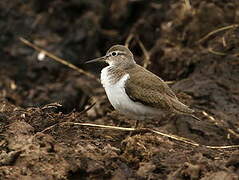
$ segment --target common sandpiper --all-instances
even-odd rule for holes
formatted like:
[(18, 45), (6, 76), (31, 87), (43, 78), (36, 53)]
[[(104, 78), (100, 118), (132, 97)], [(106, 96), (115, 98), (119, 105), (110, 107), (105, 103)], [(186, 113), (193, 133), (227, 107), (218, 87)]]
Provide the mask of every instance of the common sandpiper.
[(135, 62), (134, 57), (132, 53), (126, 46), (120, 45), (113, 45), (107, 52), (105, 56), (94, 59), (85, 63), (99, 62), (102, 61), (108, 63), (109, 65), (101, 70), (101, 82), (104, 88), (108, 98), (113, 107), (118, 111), (124, 115), (136, 118), (136, 120), (141, 120), (149, 118), (155, 118), (164, 111), (173, 113), (189, 115), (195, 119), (200, 120), (192, 114), (195, 112), (186, 105), (179, 101), (175, 94), (171, 89), (162, 79), (146, 69)]

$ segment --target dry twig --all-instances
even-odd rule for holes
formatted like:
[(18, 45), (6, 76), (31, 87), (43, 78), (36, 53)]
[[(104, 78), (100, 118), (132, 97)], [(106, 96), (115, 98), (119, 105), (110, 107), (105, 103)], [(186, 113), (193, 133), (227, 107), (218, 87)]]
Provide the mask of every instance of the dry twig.
[(160, 132), (152, 129), (144, 128), (140, 129), (130, 128), (119, 127), (113, 126), (101, 125), (89, 123), (82, 123), (66, 122), (62, 122), (64, 123), (59, 123), (51, 126), (47, 128), (40, 132), (43, 133), (53, 128), (58, 125), (70, 125), (85, 126), (90, 127), (110, 129), (114, 130), (129, 131), (138, 131), (142, 130), (143, 131), (147, 130), (148, 131), (165, 137), (178, 141), (188, 144), (198, 147), (202, 146), (210, 149), (224, 149), (239, 148), (239, 145), (218, 146), (212, 146), (202, 145), (191, 140), (183, 137), (172, 135)]
[(128, 48), (131, 41), (134, 37), (133, 33), (130, 33), (125, 42), (125, 46)]
[(150, 63), (150, 52), (147, 51), (141, 40), (137, 38), (137, 40), (144, 55), (144, 59), (143, 66), (144, 68), (148, 68), (147, 67)]
[(222, 56), (226, 56), (227, 54), (222, 52), (216, 51), (211, 48), (206, 49), (211, 53), (217, 55)]
[(170, 85), (175, 83), (177, 81), (164, 81), (165, 83)]
[(191, 9), (190, 0), (184, 0), (185, 2), (186, 9), (189, 10)]
[(238, 27), (239, 25), (239, 24), (234, 24), (232, 25), (231, 25), (223, 27), (220, 28), (212, 31), (197, 41), (197, 43), (201, 43), (207, 39), (211, 36), (219, 32), (224, 31), (229, 29), (233, 29)]
[(220, 127), (221, 127), (225, 130), (230, 134), (234, 135), (235, 137), (239, 138), (239, 134), (232, 130), (233, 129), (227, 128), (223, 128), (226, 126), (222, 124), (224, 123), (219, 122), (221, 121), (216, 121), (216, 119), (212, 116), (207, 113), (208, 112), (202, 111), (203, 115), (207, 117), (215, 126)]
[(147, 68), (147, 67), (150, 63), (150, 52), (147, 51), (144, 45), (141, 40), (132, 33), (130, 33), (125, 42), (125, 46), (128, 47), (129, 47), (129, 45), (133, 38), (134, 40), (134, 37), (137, 41), (137, 42), (139, 45), (144, 55), (143, 67), (146, 68)]
[(47, 51), (37, 46), (25, 39), (21, 37), (19, 38), (21, 42), (41, 53), (42, 53), (56, 61), (67, 66), (72, 69), (76, 70), (76, 71), (89, 77), (96, 80), (98, 82), (100, 82), (98, 78), (92, 74), (83, 70), (72, 64), (63, 59), (58, 57)]
[(225, 48), (227, 45), (224, 35), (222, 38), (222, 43)]
[(42, 110), (46, 109), (55, 108), (62, 107), (62, 105), (56, 102), (48, 104), (41, 108)]

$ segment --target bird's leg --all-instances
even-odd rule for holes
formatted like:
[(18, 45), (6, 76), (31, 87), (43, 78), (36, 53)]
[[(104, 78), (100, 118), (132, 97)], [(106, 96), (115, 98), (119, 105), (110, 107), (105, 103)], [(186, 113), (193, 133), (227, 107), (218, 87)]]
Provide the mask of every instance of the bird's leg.
[(135, 123), (133, 128), (137, 129), (139, 126), (139, 120), (137, 120), (139, 119), (135, 120)]
[(194, 115), (191, 114), (189, 115), (198, 121), (201, 121), (201, 119)]
[[(135, 120), (133, 127), (136, 131), (139, 126), (139, 120), (137, 120), (139, 119)], [(132, 136), (134, 131), (130, 131), (129, 135), (127, 136), (130, 137)]]

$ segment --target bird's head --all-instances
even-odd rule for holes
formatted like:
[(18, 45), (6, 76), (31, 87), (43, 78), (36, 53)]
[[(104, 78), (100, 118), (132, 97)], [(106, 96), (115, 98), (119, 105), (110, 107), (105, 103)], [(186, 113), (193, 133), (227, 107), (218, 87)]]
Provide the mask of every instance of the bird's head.
[(112, 66), (129, 66), (135, 64), (134, 58), (132, 53), (126, 46), (120, 45), (114, 45), (107, 51), (106, 55), (92, 60), (85, 62), (87, 63), (98, 62), (102, 62), (102, 61), (107, 63)]

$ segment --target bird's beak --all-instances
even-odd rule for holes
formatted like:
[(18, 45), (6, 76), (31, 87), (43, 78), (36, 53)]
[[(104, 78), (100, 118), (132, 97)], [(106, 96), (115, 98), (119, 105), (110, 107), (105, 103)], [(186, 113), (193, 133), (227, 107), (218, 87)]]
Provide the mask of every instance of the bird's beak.
[(104, 57), (95, 58), (97, 59), (90, 60), (86, 62), (85, 63), (85, 64), (99, 62), (105, 62), (106, 56), (102, 56)]

